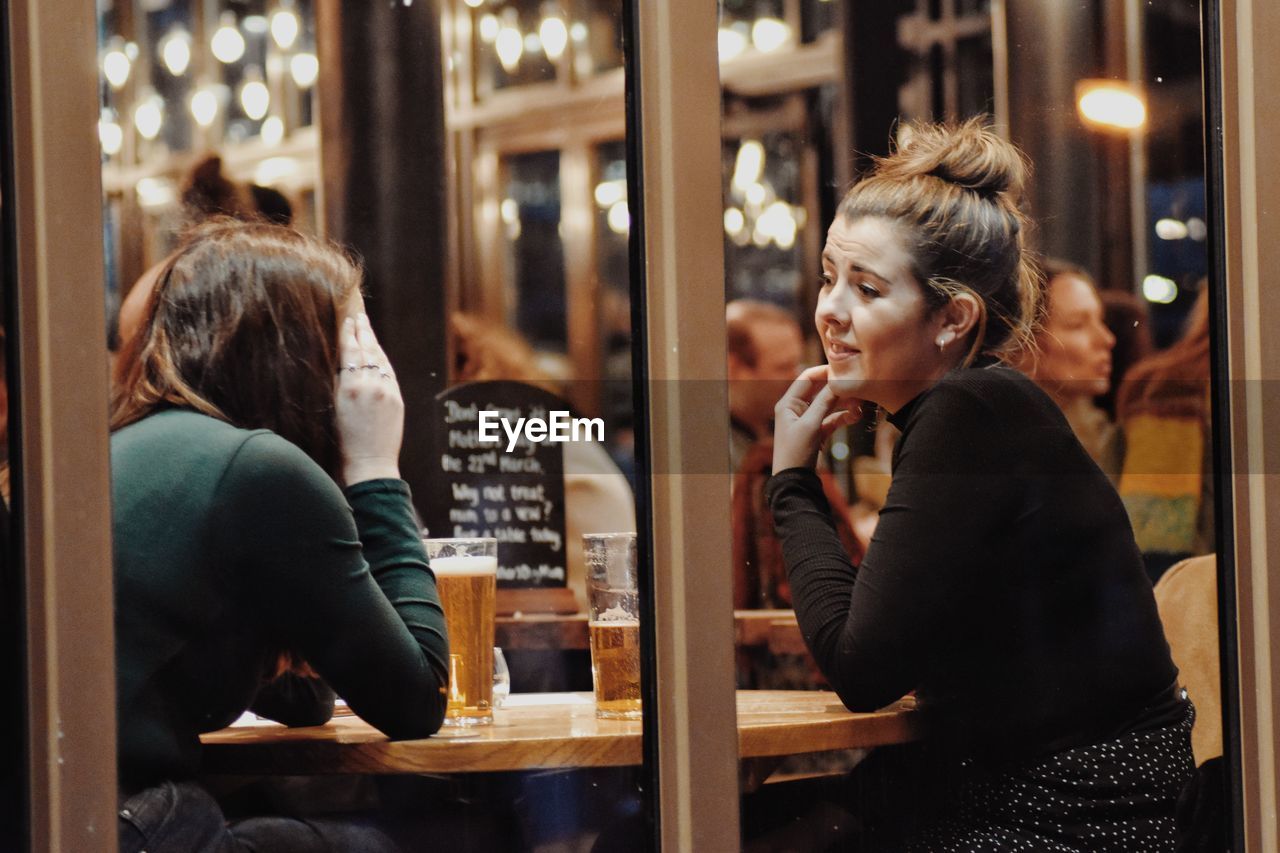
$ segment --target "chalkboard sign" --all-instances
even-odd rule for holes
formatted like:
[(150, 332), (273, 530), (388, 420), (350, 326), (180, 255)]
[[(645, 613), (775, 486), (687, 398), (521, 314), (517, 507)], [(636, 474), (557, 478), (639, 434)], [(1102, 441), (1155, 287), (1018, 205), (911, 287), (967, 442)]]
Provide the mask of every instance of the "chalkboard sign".
[[(473, 382), (451, 388), (436, 397), (437, 414), (433, 421), (434, 474), (422, 508), (430, 537), (495, 537), (499, 544), (498, 590), (559, 589), (573, 602), (566, 585), (565, 508), (563, 442), (530, 440), (529, 433), (538, 436), (537, 422), (548, 423), (556, 420), (555, 412), (569, 412), (568, 402), (544, 390), (518, 381)], [(523, 609), (563, 609), (528, 607)]]

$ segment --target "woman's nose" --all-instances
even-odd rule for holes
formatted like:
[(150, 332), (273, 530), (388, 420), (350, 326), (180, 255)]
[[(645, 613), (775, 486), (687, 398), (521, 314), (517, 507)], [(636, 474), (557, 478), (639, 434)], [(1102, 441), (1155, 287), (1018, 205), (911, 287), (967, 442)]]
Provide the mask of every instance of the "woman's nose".
[(816, 316), (819, 326), (828, 325), (844, 326), (848, 324), (848, 313), (841, 296), (844, 286), (838, 283), (819, 296), (816, 308)]
[(1114, 335), (1104, 323), (1098, 321), (1097, 326), (1098, 336), (1104, 347), (1109, 351), (1113, 349), (1116, 343), (1116, 339)]

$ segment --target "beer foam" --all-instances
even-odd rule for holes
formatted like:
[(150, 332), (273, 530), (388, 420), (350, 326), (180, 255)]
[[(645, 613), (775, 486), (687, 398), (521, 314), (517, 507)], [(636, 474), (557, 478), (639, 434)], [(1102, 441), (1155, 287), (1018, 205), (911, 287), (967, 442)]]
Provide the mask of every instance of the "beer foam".
[(496, 575), (497, 569), (497, 558), (486, 556), (453, 556), (449, 557), (436, 557), (429, 560), (430, 567), (436, 575), (463, 576)]
[(615, 606), (610, 608), (599, 614), (596, 618), (591, 620), (589, 624), (597, 624), (608, 623), (618, 625), (622, 625), (626, 623), (638, 625), (638, 619), (636, 618), (624, 608)]

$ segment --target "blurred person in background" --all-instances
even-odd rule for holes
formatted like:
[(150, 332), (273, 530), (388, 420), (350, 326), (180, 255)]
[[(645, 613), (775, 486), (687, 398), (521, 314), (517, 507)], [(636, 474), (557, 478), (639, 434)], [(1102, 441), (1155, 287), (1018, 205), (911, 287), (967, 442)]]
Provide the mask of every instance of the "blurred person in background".
[[(293, 208), (287, 197), (275, 189), (254, 184), (241, 184), (233, 181), (224, 174), (221, 156), (210, 154), (198, 161), (184, 177), (180, 196), (183, 214), (183, 230), (188, 230), (211, 218), (226, 217), (246, 222), (263, 221), (290, 227), (293, 219)], [(110, 312), (113, 328), (108, 328), (108, 338), (113, 358), (123, 344), (136, 332), (158, 275), (167, 262), (167, 258), (143, 273), (125, 294), (117, 309)]]
[(1034, 345), (1021, 353), (1015, 366), (1034, 380), (1059, 406), (1080, 443), (1113, 483), (1117, 481), (1123, 458), (1123, 436), (1104, 411), (1094, 401), (1110, 389), (1113, 352), (1116, 339), (1104, 322), (1102, 302), (1092, 278), (1082, 268), (1057, 260), (1044, 258), (1041, 262), (1045, 284), (1045, 301), (1043, 318), (1035, 334)]
[(1117, 342), (1112, 351), (1112, 367), (1108, 391), (1094, 400), (1113, 422), (1118, 423), (1116, 401), (1121, 382), (1128, 371), (1138, 362), (1150, 355), (1154, 349), (1150, 316), (1147, 301), (1134, 293), (1124, 290), (1108, 289), (1099, 292), (1104, 311), (1104, 322)]
[(1184, 336), (1165, 351), (1159, 352), (1136, 364), (1126, 375), (1117, 397), (1119, 423), (1125, 434), (1126, 453), (1119, 488), (1153, 583), (1171, 565), (1188, 556), (1210, 553), (1214, 548), (1211, 420), (1210, 405), (1210, 332), (1207, 282), (1201, 281), (1201, 291), (1189, 315)]
[[(763, 491), (772, 465), (774, 407), (801, 370), (804, 346), (800, 323), (791, 313), (771, 303), (739, 298), (726, 306), (728, 396), (731, 434), (733, 556), (734, 574), (734, 605), (736, 609), (791, 608), (791, 596), (780, 548)], [(828, 469), (818, 472), (835, 516), (842, 541), (856, 560), (864, 550), (851, 525), (846, 497)]]
[(738, 299), (727, 303), (726, 310), (728, 399), (731, 425), (730, 462), (732, 470), (737, 471), (752, 444), (762, 439), (771, 438), (774, 406), (801, 370), (804, 356), (804, 344), (801, 326), (794, 315), (777, 305), (753, 299)]

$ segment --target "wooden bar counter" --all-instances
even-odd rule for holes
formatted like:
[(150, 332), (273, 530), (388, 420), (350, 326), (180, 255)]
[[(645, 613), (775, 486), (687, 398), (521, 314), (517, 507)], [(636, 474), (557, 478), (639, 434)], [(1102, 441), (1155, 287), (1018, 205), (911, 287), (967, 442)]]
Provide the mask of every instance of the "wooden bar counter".
[[(393, 742), (355, 716), (337, 717), (325, 726), (292, 729), (264, 721), (235, 726), (203, 736), (203, 772), (251, 775), (442, 773), (512, 771), (551, 768), (625, 766), (642, 763), (641, 722), (598, 720), (590, 693), (513, 695), (511, 705), (496, 712), (495, 725), (468, 730), (462, 737), (445, 735), (419, 740)], [(910, 741), (919, 736), (919, 721), (910, 698), (875, 713), (854, 714), (845, 710), (833, 693), (817, 691), (738, 691), (737, 699), (740, 758), (767, 758), (828, 750), (863, 748)]]

